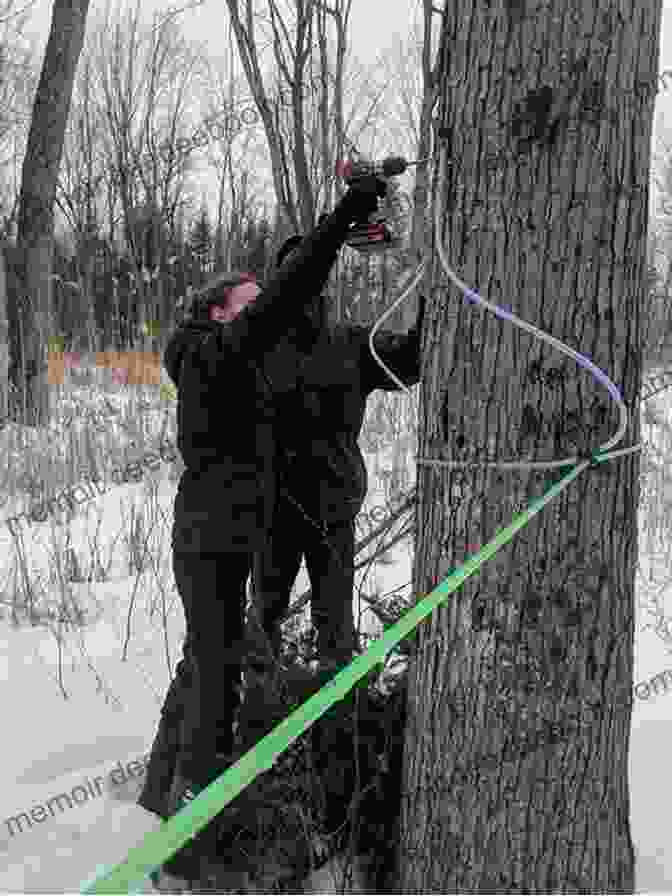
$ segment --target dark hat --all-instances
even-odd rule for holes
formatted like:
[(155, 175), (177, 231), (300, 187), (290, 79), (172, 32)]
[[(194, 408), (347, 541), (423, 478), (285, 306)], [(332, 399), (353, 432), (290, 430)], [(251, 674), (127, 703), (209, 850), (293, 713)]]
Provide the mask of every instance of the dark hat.
[(289, 253), (296, 249), (303, 239), (301, 235), (296, 234), (290, 237), (282, 244), (276, 256), (276, 266), (279, 268)]

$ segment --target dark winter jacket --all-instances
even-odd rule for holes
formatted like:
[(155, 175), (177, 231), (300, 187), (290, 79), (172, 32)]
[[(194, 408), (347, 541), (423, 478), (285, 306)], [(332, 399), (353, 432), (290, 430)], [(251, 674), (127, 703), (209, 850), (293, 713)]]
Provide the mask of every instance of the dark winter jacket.
[[(324, 315), (316, 301), (309, 316), (300, 317), (294, 330), (266, 357), (263, 368), (277, 411), (278, 470), (281, 493), (289, 492), (315, 521), (331, 523), (353, 519), (361, 509), (367, 490), (367, 473), (358, 440), (363, 422), (367, 398), (374, 389), (397, 390), (397, 386), (373, 358), (369, 345), (371, 326), (324, 325)], [(378, 330), (374, 343), (378, 356), (408, 386), (418, 383), (422, 310), (415, 325), (406, 335)]]
[(192, 322), (178, 328), (163, 354), (166, 370), (178, 389), (178, 446), (186, 467), (179, 484), (174, 506), (173, 549), (191, 552), (250, 552), (260, 549), (272, 522), (276, 480), (274, 427), (276, 423), (276, 409), (260, 368), (263, 360), (302, 313), (302, 302), (321, 292), (352, 219), (351, 207), (342, 202), (273, 276), (255, 301), (228, 324)]

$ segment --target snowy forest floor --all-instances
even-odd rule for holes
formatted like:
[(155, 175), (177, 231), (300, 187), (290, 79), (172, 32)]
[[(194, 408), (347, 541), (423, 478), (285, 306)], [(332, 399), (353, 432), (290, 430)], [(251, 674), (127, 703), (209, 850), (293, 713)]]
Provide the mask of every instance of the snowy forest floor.
[[(170, 566), (170, 527), (173, 497), (182, 467), (180, 460), (142, 471), (141, 481), (114, 485), (73, 512), (59, 511), (44, 521), (0, 526), (0, 698), (3, 708), (2, 817), (0, 821), (0, 892), (73, 892), (101, 866), (120, 861), (157, 821), (133, 804), (139, 785), (128, 768), (139, 778), (156, 729), (160, 706), (180, 653), (184, 621)], [(175, 443), (174, 403), (159, 399), (158, 389), (126, 389), (88, 371), (59, 389), (59, 408), (65, 420), (38, 434), (10, 424), (0, 431), (1, 520), (20, 514), (44, 497), (39, 483), (47, 483), (47, 497), (112, 467), (139, 460), (165, 440)], [(630, 755), (631, 827), (637, 855), (637, 892), (672, 891), (672, 853), (667, 812), (672, 802), (672, 781), (662, 770), (672, 744), (672, 692), (634, 701)], [(671, 544), (664, 471), (643, 462), (643, 476), (648, 478), (640, 509), (640, 568), (638, 576), (634, 683), (647, 681), (667, 668), (672, 637), (665, 620), (672, 617)], [(414, 485), (415, 400), (387, 394), (371, 400), (362, 441), (370, 477), (367, 508), (381, 507)], [(364, 595), (409, 595), (412, 570), (412, 542), (410, 537), (358, 574), (357, 587)], [(643, 433), (652, 445), (647, 457), (669, 458), (672, 447), (668, 431), (672, 402), (654, 399), (654, 418), (643, 416)], [(41, 819), (35, 807), (77, 787), (92, 794), (73, 807)], [(354, 598), (362, 630), (374, 637), (382, 630), (363, 599)], [(19, 831), (11, 818), (32, 810), (34, 819)], [(295, 590), (300, 595), (309, 584), (303, 568)], [(305, 626), (310, 615), (302, 611), (297, 624)], [(106, 781), (95, 795), (92, 781)]]

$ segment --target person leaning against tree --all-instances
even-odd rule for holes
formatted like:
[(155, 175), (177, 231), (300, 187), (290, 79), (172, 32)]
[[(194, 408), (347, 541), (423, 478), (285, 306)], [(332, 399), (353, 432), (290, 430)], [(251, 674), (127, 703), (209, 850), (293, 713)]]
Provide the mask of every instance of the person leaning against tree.
[[(353, 611), (355, 567), (355, 521), (367, 494), (367, 472), (359, 442), (368, 398), (375, 390), (396, 391), (399, 387), (373, 357), (370, 347), (371, 326), (329, 322), (326, 296), (316, 291), (312, 302), (305, 302), (301, 312), (274, 351), (266, 355), (264, 372), (271, 388), (278, 413), (276, 461), (278, 492), (271, 535), (263, 551), (254, 559), (255, 601), (263, 630), (276, 659), (281, 657), (281, 622), (290, 605), (290, 594), (304, 557), (311, 586), (311, 617), (317, 633), (317, 654), (322, 671), (333, 672), (348, 664), (359, 649)], [(406, 386), (415, 385), (420, 379), (420, 346), (425, 300), (421, 295), (416, 323), (407, 333), (377, 330), (373, 344), (377, 354)], [(299, 235), (288, 238), (278, 254), (279, 268), (300, 251), (304, 239)]]

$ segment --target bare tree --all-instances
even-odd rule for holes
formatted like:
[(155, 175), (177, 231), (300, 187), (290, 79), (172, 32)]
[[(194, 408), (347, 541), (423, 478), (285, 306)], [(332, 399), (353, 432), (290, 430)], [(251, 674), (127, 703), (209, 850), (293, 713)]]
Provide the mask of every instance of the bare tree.
[[(65, 141), (61, 172), (57, 188), (56, 203), (68, 226), (78, 263), (79, 281), (68, 295), (69, 304), (75, 303), (78, 307), (68, 308), (72, 321), (77, 321), (82, 328), (92, 321), (94, 311), (92, 303), (95, 254), (100, 243), (104, 225), (100, 211), (102, 188), (108, 175), (103, 154), (102, 128), (104, 124), (96, 94), (95, 71), (90, 50), (85, 44), (73, 93), (73, 106)], [(62, 289), (58, 280), (56, 288)]]
[(18, 289), (8, 304), (13, 360), (11, 374), (15, 386), (21, 390), (24, 421), (32, 425), (42, 422), (48, 417), (49, 399), (45, 345), (49, 330), (50, 286), (53, 251), (54, 202), (75, 74), (84, 38), (89, 0), (54, 0), (51, 26), (40, 79), (36, 94), (26, 152), (23, 165), (18, 220), (17, 247), (19, 253), (15, 273)]
[(0, 217), (0, 282), (0, 420), (4, 420), (10, 412), (9, 394), (10, 340), (7, 293), (8, 279), (6, 269), (13, 254), (10, 246), (5, 247), (4, 240), (9, 238), (15, 225), (19, 204), (19, 186), (20, 161), (24, 152), (30, 120), (31, 104), (37, 81), (32, 50), (25, 35), (25, 28), (31, 3), (18, 8), (14, 0), (4, 0), (0, 5)]
[(211, 66), (210, 89), (207, 94), (207, 103), (202, 115), (202, 128), (207, 136), (207, 161), (217, 172), (218, 194), (215, 218), (215, 266), (219, 270), (232, 268), (237, 246), (251, 215), (255, 215), (268, 181), (264, 171), (264, 149), (263, 136), (256, 125), (259, 119), (258, 112), (245, 101), (243, 80), (234, 73), (235, 42), (232, 28), (229, 23), (228, 55), (224, 57), (224, 66)]
[[(365, 155), (375, 154), (379, 136), (391, 133), (386, 120), (394, 104), (388, 81), (349, 63), (348, 32), (352, 0), (329, 2), (317, 0), (268, 0), (263, 2), (227, 0), (231, 19), (245, 76), (259, 111), (267, 141), (277, 205), (276, 239), (281, 239), (288, 230), (305, 230), (313, 226), (317, 213), (329, 208), (345, 187), (336, 177), (336, 161), (356, 150)], [(369, 320), (379, 304), (376, 298), (406, 270), (410, 272), (424, 247), (426, 194), (421, 187), (426, 181), (426, 170), (416, 178), (417, 202), (405, 235), (410, 241), (410, 248), (386, 253), (381, 259), (356, 259), (346, 252), (334, 273), (336, 319), (341, 319), (352, 298), (352, 283), (360, 283), (359, 320)], [(431, 63), (433, 51), (430, 41), (426, 55), (416, 39), (417, 61), (426, 65), (425, 86), (416, 100), (421, 111), (417, 129), (418, 150), (429, 152), (431, 116), (436, 94)], [(430, 4), (425, 9), (429, 38), (436, 23)], [(404, 308), (405, 319), (414, 319), (416, 309), (411, 301)], [(415, 99), (406, 91), (407, 113)]]
[[(420, 627), (410, 669), (400, 842), (395, 883), (399, 892), (633, 892), (634, 855), (629, 824), (628, 746), (631, 721), (639, 455), (632, 452), (586, 470)], [(478, 292), (590, 357), (617, 384), (632, 415), (624, 447), (639, 440), (638, 396), (641, 374), (641, 319), (645, 286), (650, 147), (662, 1), (617, 8), (605, 0), (531, 8), (521, 3), (489, 5), (478, 0), (459, 0), (444, 7), (439, 70), (443, 184), (436, 183), (441, 225), (437, 233), (460, 277)], [(424, 595), (561, 476), (559, 471), (486, 465), (588, 457), (617, 430), (618, 408), (595, 380), (546, 344), (467, 302), (443, 277), (429, 300), (424, 346), (414, 593)]]
[(649, 279), (643, 326), (643, 340), (644, 364), (646, 369), (668, 366), (672, 357), (672, 329), (670, 325), (672, 309), (672, 149), (662, 140), (662, 148), (653, 171), (653, 181), (658, 188), (648, 248), (648, 261)]
[[(385, 88), (380, 115), (382, 119), (379, 126), (395, 152), (413, 159), (428, 159), (432, 148), (432, 116), (438, 97), (436, 46), (440, 16), (430, 0), (424, 0), (421, 7), (422, 19), (414, 18), (405, 37), (398, 36), (392, 47), (380, 58), (379, 67)], [(428, 216), (429, 200), (429, 166), (425, 162), (414, 169), (408, 240), (404, 250), (393, 255), (390, 276), (397, 278), (413, 270), (430, 246), (431, 223)], [(398, 315), (399, 324), (405, 329), (410, 328), (417, 314), (417, 299), (404, 303)]]
[(193, 135), (198, 125), (192, 112), (204, 80), (205, 62), (200, 48), (189, 44), (180, 32), (176, 17), (181, 9), (155, 14), (152, 26), (141, 25), (140, 3), (113, 22), (109, 12), (98, 22), (89, 48), (97, 91), (96, 117), (100, 120), (104, 163), (103, 180), (109, 217), (109, 241), (128, 245), (141, 325), (151, 313), (148, 304), (162, 301), (148, 286), (160, 260), (166, 255), (168, 243), (175, 238), (176, 215), (180, 205), (192, 199), (188, 194), (196, 154), (199, 146)]
[(32, 102), (37, 84), (38, 73), (34, 60), (34, 53), (25, 29), (32, 0), (29, 4), (16, 8), (15, 0), (4, 0), (0, 8), (0, 211), (4, 218), (2, 226), (3, 235), (8, 235), (16, 223), (20, 183), (20, 165), (23, 157), (30, 122)]
[[(244, 73), (260, 116), (268, 145), (275, 193), (281, 218), (279, 230), (308, 230), (315, 224), (317, 208), (329, 206), (336, 188), (334, 160), (341, 155), (345, 141), (345, 119), (343, 91), (347, 53), (347, 36), (352, 0), (335, 0), (330, 4), (316, 0), (293, 0), (282, 9), (278, 0), (269, 0), (262, 11), (254, 8), (254, 0), (245, 0), (244, 6), (235, 0), (226, 0)], [(272, 86), (266, 86), (264, 79), (262, 45), (267, 40), (272, 48), (273, 63)], [(334, 68), (329, 63), (331, 44), (335, 61)]]

